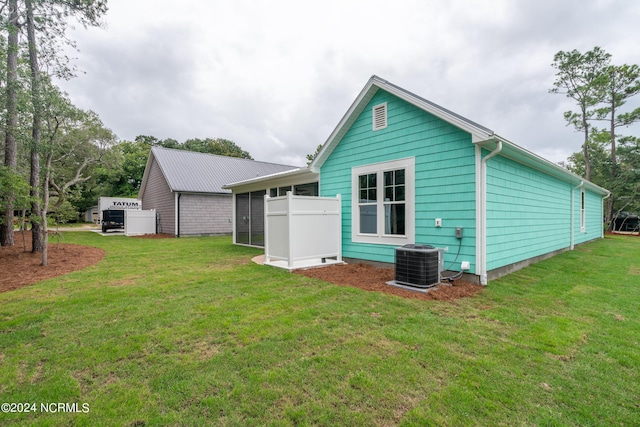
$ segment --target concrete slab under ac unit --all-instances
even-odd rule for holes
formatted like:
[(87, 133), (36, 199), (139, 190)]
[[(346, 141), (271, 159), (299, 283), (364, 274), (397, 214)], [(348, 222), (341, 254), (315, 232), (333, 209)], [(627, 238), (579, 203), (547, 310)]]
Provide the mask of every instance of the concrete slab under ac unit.
[(426, 288), (413, 287), (413, 286), (406, 285), (399, 283), (394, 280), (392, 281), (386, 282), (386, 284), (407, 290), (424, 293), (428, 293), (431, 289), (434, 289), (438, 286), (434, 285)]

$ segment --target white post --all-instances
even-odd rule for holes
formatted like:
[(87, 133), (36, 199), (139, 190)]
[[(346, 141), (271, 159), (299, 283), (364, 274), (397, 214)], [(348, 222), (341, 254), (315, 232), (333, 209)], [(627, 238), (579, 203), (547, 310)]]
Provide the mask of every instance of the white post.
[(342, 263), (342, 251), (341, 247), (342, 239), (342, 233), (341, 228), (342, 224), (341, 203), (341, 194), (336, 194), (337, 204), (337, 228), (335, 232), (337, 236), (337, 261)]
[(287, 228), (288, 226), (287, 234), (288, 246), (287, 244), (288, 256), (288, 266), (291, 270), (293, 267), (293, 256), (294, 252), (293, 245), (292, 228), (293, 220), (292, 208), (293, 210), (292, 196), (293, 196), (291, 191), (287, 191), (286, 195), (287, 199)]
[(269, 207), (269, 201), (270, 197), (269, 194), (265, 194), (264, 199), (264, 238), (265, 262), (270, 262), (269, 241), (268, 235), (269, 229), (269, 217), (268, 213)]
[(232, 193), (232, 240), (233, 244), (237, 244), (236, 221), (236, 193)]

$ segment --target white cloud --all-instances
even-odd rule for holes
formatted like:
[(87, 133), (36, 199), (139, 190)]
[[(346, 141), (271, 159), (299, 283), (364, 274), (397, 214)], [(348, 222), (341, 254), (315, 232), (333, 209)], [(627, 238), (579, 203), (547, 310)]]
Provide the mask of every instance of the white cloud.
[(572, 105), (561, 96), (547, 93), (553, 81), (552, 57), (558, 50), (587, 50), (597, 45), (610, 52), (618, 63), (635, 63), (640, 56), (639, 5), (622, 0), (598, 1), (474, 1), (364, 0), (309, 2), (273, 0), (206, 1), (130, 0), (109, 3), (108, 29), (76, 30), (73, 35), (81, 49), (77, 63), (87, 73), (62, 85), (79, 107), (93, 110), (124, 140), (146, 133), (161, 138), (221, 137), (233, 140), (259, 160), (305, 165), (305, 156), (325, 141), (372, 73), (488, 127), (517, 144), (558, 162), (579, 149), (581, 138), (563, 124), (562, 113)]

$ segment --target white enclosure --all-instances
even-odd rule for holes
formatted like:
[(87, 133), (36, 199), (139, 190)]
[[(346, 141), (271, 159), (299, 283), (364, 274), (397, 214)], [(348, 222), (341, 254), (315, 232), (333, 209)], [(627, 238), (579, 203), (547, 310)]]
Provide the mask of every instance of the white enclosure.
[(125, 223), (125, 235), (130, 236), (135, 235), (152, 234), (156, 234), (156, 213), (155, 208), (151, 210), (125, 210), (124, 225)]
[(342, 263), (341, 240), (341, 198), (339, 194), (336, 198), (303, 196), (295, 196), (289, 191), (286, 196), (272, 198), (265, 195), (265, 264), (290, 270), (338, 263)]

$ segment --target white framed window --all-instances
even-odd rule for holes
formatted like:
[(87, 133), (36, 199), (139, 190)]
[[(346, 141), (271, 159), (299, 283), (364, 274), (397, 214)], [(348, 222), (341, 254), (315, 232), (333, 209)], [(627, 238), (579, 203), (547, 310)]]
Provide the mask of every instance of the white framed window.
[(581, 189), (580, 198), (581, 207), (580, 210), (580, 230), (582, 233), (586, 232), (586, 228), (585, 207), (585, 193), (584, 189)]
[(372, 107), (372, 130), (375, 131), (383, 129), (387, 127), (387, 102)]
[(414, 157), (352, 168), (352, 241), (363, 243), (392, 244), (397, 245), (414, 243), (415, 237), (415, 160)]

